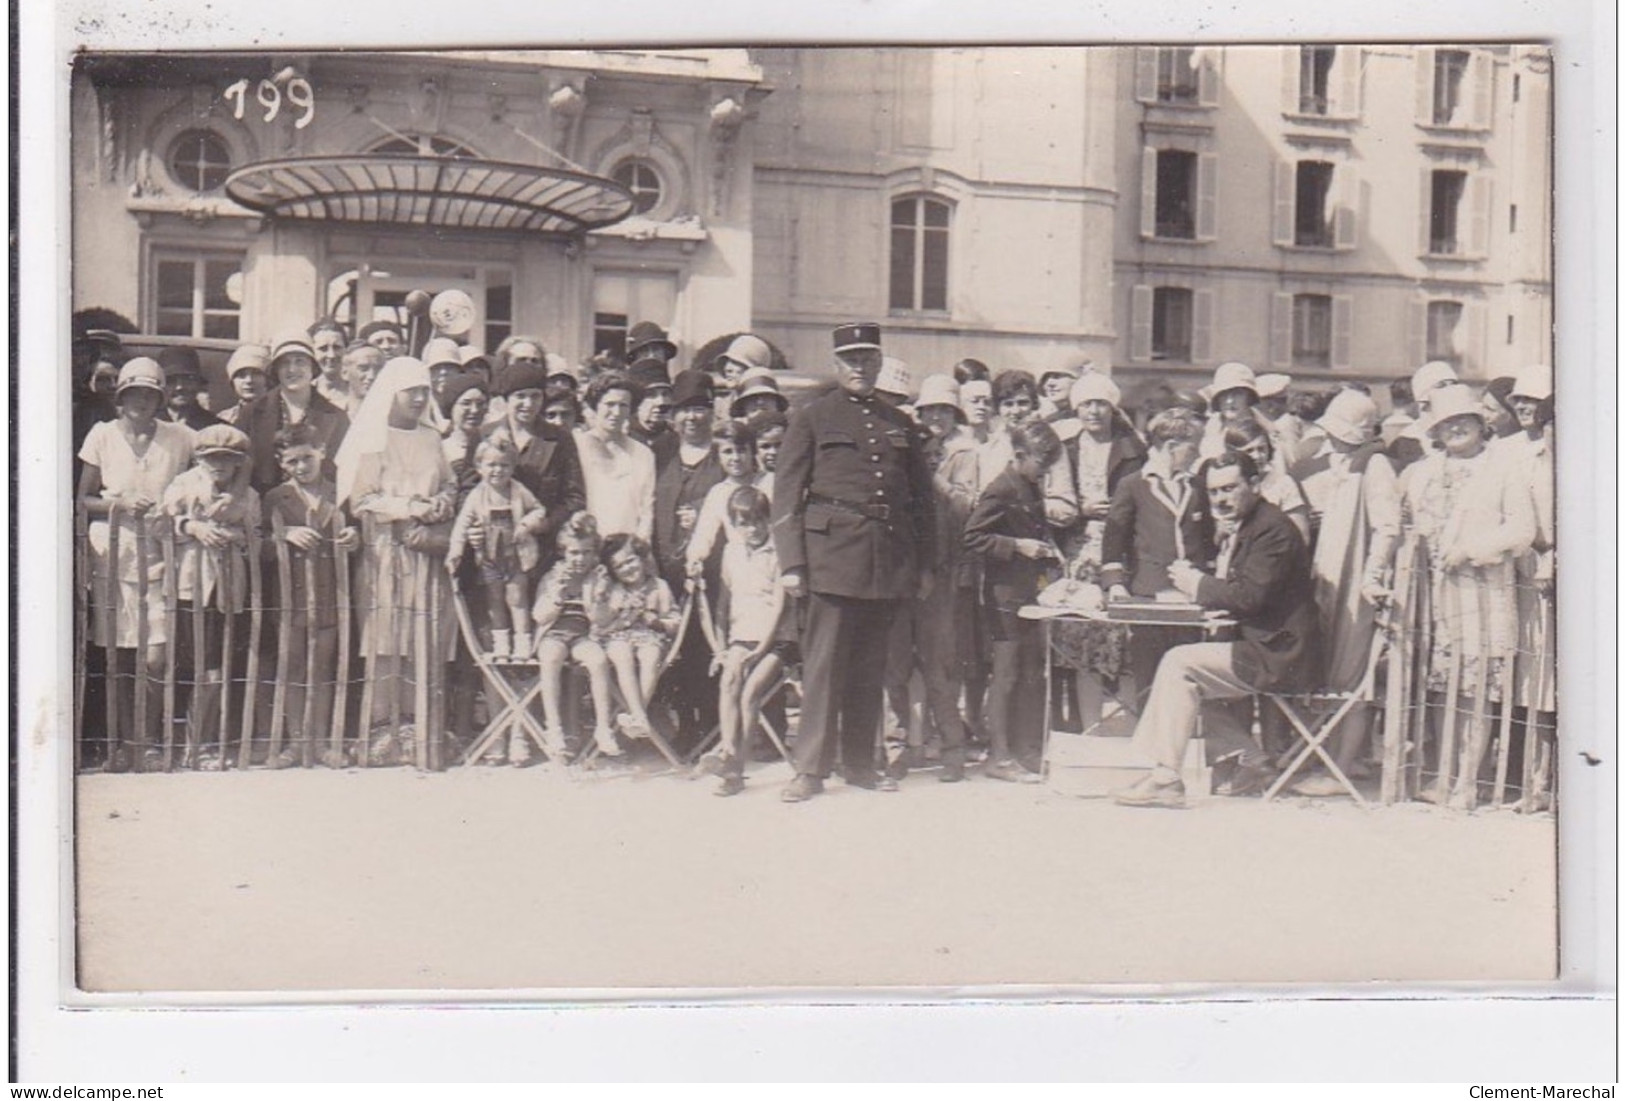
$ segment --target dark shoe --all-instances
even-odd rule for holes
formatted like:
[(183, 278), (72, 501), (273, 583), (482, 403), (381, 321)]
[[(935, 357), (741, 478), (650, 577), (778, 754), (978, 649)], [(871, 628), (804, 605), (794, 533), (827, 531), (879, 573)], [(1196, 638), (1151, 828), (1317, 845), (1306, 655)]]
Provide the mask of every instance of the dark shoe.
[(965, 769), (962, 763), (956, 761), (943, 763), (937, 778), (939, 782), (946, 783), (962, 782), (965, 778)]
[(1137, 782), (1112, 794), (1113, 801), (1122, 806), (1179, 809), (1185, 807), (1185, 790), (1182, 780), (1176, 779), (1169, 782), (1158, 782), (1153, 773), (1148, 773)]
[(823, 792), (825, 783), (818, 777), (799, 773), (781, 792), (781, 801), (788, 803), (796, 803), (806, 801)]
[(1279, 774), (1267, 765), (1254, 765), (1238, 764), (1226, 782), (1220, 785), (1216, 790), (1218, 795), (1230, 797), (1241, 797), (1259, 795), (1269, 787)]
[(881, 780), (880, 776), (873, 770), (862, 771), (856, 770), (842, 772), (842, 780), (848, 786), (855, 787), (865, 790), (873, 791), (879, 789)]
[(745, 784), (742, 777), (730, 775), (722, 777), (711, 793), (716, 796), (725, 797), (739, 794), (744, 790)]
[(1001, 761), (991, 761), (983, 765), (983, 775), (991, 779), (1016, 783), (1042, 783), (1042, 776), (1027, 769), (1014, 759), (1006, 759)]

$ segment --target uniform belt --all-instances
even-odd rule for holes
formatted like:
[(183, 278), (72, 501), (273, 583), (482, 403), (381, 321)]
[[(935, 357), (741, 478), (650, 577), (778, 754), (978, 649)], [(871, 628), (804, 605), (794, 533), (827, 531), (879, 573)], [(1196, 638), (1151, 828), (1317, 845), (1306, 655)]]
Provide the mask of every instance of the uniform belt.
[(817, 505), (838, 511), (853, 514), (880, 521), (890, 521), (892, 510), (890, 504), (872, 504), (851, 502), (814, 493), (809, 493), (807, 499), (808, 505)]

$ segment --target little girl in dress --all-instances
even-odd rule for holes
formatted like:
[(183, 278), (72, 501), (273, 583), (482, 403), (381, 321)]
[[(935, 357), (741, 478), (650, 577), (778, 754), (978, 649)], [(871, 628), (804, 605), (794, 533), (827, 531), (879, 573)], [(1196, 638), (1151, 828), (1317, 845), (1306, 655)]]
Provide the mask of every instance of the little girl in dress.
[(636, 535), (621, 532), (605, 540), (600, 558), (607, 573), (593, 610), (593, 637), (602, 645), (615, 674), (628, 710), (619, 716), (619, 726), (629, 737), (646, 737), (649, 731), (648, 702), (654, 692), (664, 657), (674, 635), (679, 619), (668, 584), (658, 576), (650, 544)]

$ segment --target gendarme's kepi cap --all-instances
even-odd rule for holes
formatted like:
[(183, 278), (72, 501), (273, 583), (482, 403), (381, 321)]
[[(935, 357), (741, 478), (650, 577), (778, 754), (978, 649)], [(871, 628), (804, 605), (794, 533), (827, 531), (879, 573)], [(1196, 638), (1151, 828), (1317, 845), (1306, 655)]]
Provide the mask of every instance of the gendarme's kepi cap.
[(836, 354), (848, 351), (861, 350), (880, 350), (881, 329), (877, 323), (868, 322), (840, 324), (833, 331), (833, 349)]
[(270, 349), (263, 344), (242, 344), (233, 351), (226, 365), (226, 374), (229, 379), (242, 371), (252, 369), (266, 371), (270, 357)]

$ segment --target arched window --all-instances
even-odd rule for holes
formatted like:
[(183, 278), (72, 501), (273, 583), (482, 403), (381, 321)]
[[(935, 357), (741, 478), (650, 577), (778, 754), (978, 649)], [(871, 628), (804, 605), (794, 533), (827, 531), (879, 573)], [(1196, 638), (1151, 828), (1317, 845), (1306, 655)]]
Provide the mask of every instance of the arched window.
[(632, 214), (645, 214), (659, 206), (664, 194), (664, 185), (660, 174), (652, 164), (645, 160), (635, 159), (623, 162), (615, 168), (612, 178), (632, 193), (634, 203)]
[(377, 153), (451, 157), (455, 158), (475, 158), (479, 155), (466, 145), (449, 138), (425, 134), (408, 134), (386, 139), (371, 147), (368, 151)]
[(214, 191), (223, 185), (232, 168), (230, 148), (221, 136), (209, 129), (188, 129), (176, 136), (170, 147), (167, 164), (171, 177), (182, 187), (199, 193)]
[(926, 196), (911, 196), (892, 201), (891, 210), (890, 309), (898, 310), (946, 311), (951, 206), (947, 202)]

